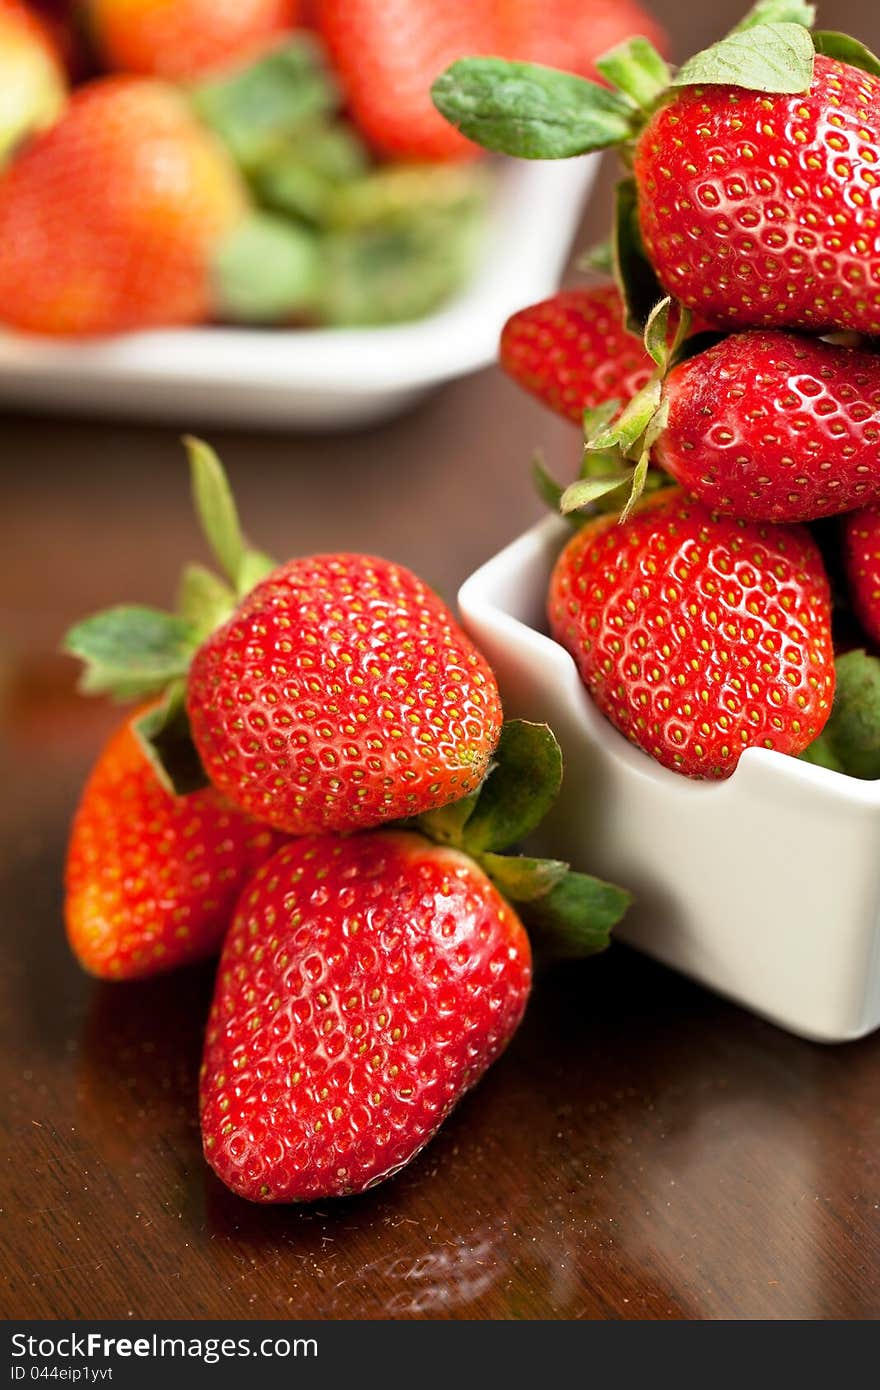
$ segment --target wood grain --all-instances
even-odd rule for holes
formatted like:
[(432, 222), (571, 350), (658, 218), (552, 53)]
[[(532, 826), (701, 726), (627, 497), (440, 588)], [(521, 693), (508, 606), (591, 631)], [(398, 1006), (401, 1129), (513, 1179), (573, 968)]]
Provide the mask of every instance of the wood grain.
[[(167, 601), (182, 557), (197, 551), (180, 448), (173, 430), (9, 416), (2, 425), (4, 503), (0, 520), (0, 682), (2, 729), (0, 998), (4, 1023), (0, 1238), (0, 1308), (6, 1316), (35, 1317), (873, 1318), (880, 1315), (880, 1038), (832, 1050), (797, 1041), (626, 950), (540, 979), (525, 1026), (506, 1057), (452, 1118), (436, 1142), (396, 1181), (364, 1199), (307, 1209), (256, 1209), (227, 1194), (200, 1161), (194, 1084), (212, 973), (207, 968), (142, 985), (104, 987), (82, 977), (67, 954), (60, 923), (60, 878), (67, 824), (81, 779), (115, 713), (74, 699), (68, 665), (52, 654), (67, 622), (113, 598)], [(279, 554), (345, 547), (377, 550), (412, 565), (450, 597), (469, 570), (539, 515), (526, 475), (531, 448), (541, 442), (560, 473), (574, 466), (577, 440), (492, 371), (449, 387), (395, 423), (350, 436), (290, 437), (210, 431), (232, 473), (253, 536)], [(658, 3), (683, 53), (717, 34), (740, 11), (740, 0), (705, 7)], [(870, 0), (837, 1), (832, 22), (880, 45), (880, 21)], [(603, 221), (599, 210), (589, 216), (582, 240), (596, 239)]]

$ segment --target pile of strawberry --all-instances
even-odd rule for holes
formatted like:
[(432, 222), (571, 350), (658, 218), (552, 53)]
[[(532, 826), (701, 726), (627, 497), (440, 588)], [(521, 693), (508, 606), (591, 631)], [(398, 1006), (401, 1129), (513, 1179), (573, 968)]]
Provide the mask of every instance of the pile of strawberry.
[(546, 60), (592, 75), (596, 54), (632, 32), (660, 35), (633, 0), (467, 0), (319, 0), (308, 7), (297, 0), (66, 0), (0, 0), (0, 167), (0, 293), (0, 323), (33, 334), (80, 337), (214, 321), (272, 324), (372, 324), (417, 318), (433, 309), (464, 283), (473, 266), (491, 186), (477, 147), (442, 119), (430, 101), (431, 82), (451, 61), (471, 53)]
[(502, 334), (501, 362), (517, 382), (585, 431), (582, 475), (563, 491), (537, 466), (539, 487), (580, 527), (558, 558), (547, 601), (551, 634), (570, 651), (596, 704), (623, 734), (669, 769), (697, 778), (727, 778), (747, 747), (780, 751), (862, 777), (880, 776), (880, 659), (869, 650), (880, 643), (880, 182), (880, 60), (848, 35), (811, 30), (815, 8), (801, 0), (761, 0), (730, 35), (673, 71), (644, 37), (620, 45), (596, 60), (604, 85), (546, 67), (482, 57), (456, 62), (434, 85), (435, 104), (458, 129), (487, 148), (526, 158), (560, 158), (617, 145), (629, 172), (618, 187), (613, 241), (599, 253), (615, 270), (615, 281), (564, 292), (513, 317)]
[(523, 1017), (533, 977), (530, 940), (544, 956), (578, 958), (601, 950), (629, 901), (626, 893), (557, 861), (505, 853), (535, 830), (555, 798), (563, 773), (559, 747), (547, 726), (503, 720), (494, 674), (440, 599), (403, 567), (365, 554), (332, 554), (296, 559), (279, 566), (245, 543), (225, 475), (209, 446), (189, 440), (195, 506), (223, 577), (197, 564), (185, 568), (176, 613), (129, 605), (88, 618), (69, 632), (65, 648), (85, 664), (82, 688), (140, 705), (114, 734), (88, 779), (72, 828), (66, 871), (66, 922), (71, 947), (84, 968), (104, 980), (134, 980), (221, 953), (199, 1088), (207, 1162), (234, 1192), (257, 1201), (298, 1201), (362, 1191), (408, 1162), (505, 1047)]

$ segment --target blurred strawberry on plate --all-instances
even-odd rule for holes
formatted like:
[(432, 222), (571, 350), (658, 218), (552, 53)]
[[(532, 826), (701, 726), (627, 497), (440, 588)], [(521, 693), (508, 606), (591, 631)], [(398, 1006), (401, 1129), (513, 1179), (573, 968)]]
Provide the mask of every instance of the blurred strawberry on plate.
[(160, 325), (186, 325), (205, 321), (222, 304), (234, 318), (243, 298), (266, 289), (257, 269), (268, 260), (273, 272), (272, 292), (287, 292), (288, 249), (298, 256), (295, 231), (255, 216), (242, 179), (225, 149), (195, 118), (180, 92), (156, 79), (114, 75), (78, 88), (60, 121), (32, 142), (0, 178), (0, 321), (26, 332), (63, 336), (86, 336)]

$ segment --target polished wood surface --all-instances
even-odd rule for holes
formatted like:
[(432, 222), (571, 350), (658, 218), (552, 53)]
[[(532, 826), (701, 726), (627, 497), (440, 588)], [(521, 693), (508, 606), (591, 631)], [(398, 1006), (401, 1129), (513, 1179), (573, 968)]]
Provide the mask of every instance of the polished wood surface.
[[(225, 1191), (201, 1161), (195, 1103), (200, 1034), (212, 985), (209, 967), (140, 985), (100, 986), (81, 975), (67, 954), (60, 921), (60, 878), (67, 824), (84, 774), (116, 713), (73, 697), (71, 667), (53, 653), (68, 621), (113, 599), (168, 601), (181, 559), (198, 552), (180, 447), (171, 429), (9, 415), (1, 422), (0, 707), (2, 718), (0, 841), (3, 1150), (0, 1154), (0, 1312), (16, 1317), (873, 1318), (880, 1313), (880, 1038), (824, 1049), (786, 1035), (625, 949), (539, 979), (525, 1026), (508, 1053), (418, 1160), (394, 1182), (364, 1198), (306, 1209), (252, 1208)], [(445, 389), (396, 422), (348, 436), (305, 438), (210, 430), (229, 467), (251, 533), (277, 554), (342, 547), (376, 550), (410, 564), (450, 597), (466, 573), (539, 515), (526, 468), (532, 445), (541, 443), (560, 473), (574, 466), (576, 438), (490, 371)], [(704, 6), (658, 2), (683, 54), (717, 33), (740, 11), (739, 0)], [(880, 45), (880, 22), (871, 0), (838, 2), (824, 20)], [(597, 199), (582, 240), (594, 239), (602, 223)]]

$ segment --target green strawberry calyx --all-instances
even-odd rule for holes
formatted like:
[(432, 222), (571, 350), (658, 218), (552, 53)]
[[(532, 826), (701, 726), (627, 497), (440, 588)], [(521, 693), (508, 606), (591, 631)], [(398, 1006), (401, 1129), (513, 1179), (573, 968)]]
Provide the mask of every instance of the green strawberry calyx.
[(107, 695), (120, 702), (155, 701), (135, 723), (135, 730), (162, 783), (173, 793), (184, 794), (207, 784), (189, 734), (184, 705), (186, 678), (193, 655), (205, 639), (231, 617), (242, 598), (276, 567), (272, 558), (246, 544), (227, 477), (214, 450), (202, 441), (188, 436), (184, 442), (188, 453), (194, 506), (220, 575), (197, 563), (183, 570), (175, 612), (133, 604), (119, 605), (79, 621), (66, 634), (62, 650), (84, 663), (78, 689), (85, 695)]
[(880, 779), (880, 658), (856, 648), (838, 657), (835, 663), (836, 680), (832, 712), (821, 734), (800, 756), (803, 761), (865, 780)]
[[(533, 461), (533, 479), (537, 492), (551, 509), (560, 513), (578, 526), (598, 510), (618, 512), (621, 523), (626, 520), (643, 493), (669, 484), (671, 480), (659, 470), (650, 467), (652, 447), (666, 425), (667, 409), (662, 386), (670, 368), (702, 346), (710, 335), (700, 334), (689, 339), (690, 315), (668, 297), (660, 301), (650, 313), (644, 335), (645, 347), (655, 364), (656, 371), (638, 394), (623, 407), (616, 397), (583, 413), (584, 455), (578, 478), (564, 489), (547, 472), (540, 456)], [(620, 494), (625, 488), (628, 495), (621, 509)]]
[[(441, 114), (471, 140), (489, 150), (525, 159), (561, 159), (617, 146), (625, 165), (630, 166), (635, 143), (655, 111), (685, 87), (731, 86), (773, 94), (807, 93), (811, 86), (816, 52), (880, 75), (880, 59), (851, 37), (830, 31), (810, 32), (816, 7), (802, 0), (758, 0), (741, 22), (722, 39), (673, 70), (646, 38), (634, 37), (601, 56), (595, 64), (606, 85), (537, 64), (479, 57), (460, 59), (437, 77), (432, 89), (433, 100)], [(612, 246), (613, 265), (624, 298), (628, 328), (640, 332), (663, 293), (645, 254), (638, 228), (636, 182), (631, 178), (623, 178), (618, 190)]]
[(594, 954), (608, 947), (612, 927), (621, 919), (632, 899), (626, 890), (575, 870), (563, 861), (507, 852), (527, 839), (545, 819), (559, 793), (563, 775), (563, 758), (558, 742), (547, 725), (519, 720), (506, 720), (488, 772), (477, 790), (459, 801), (424, 814), (405, 824), (438, 844), (460, 850), (476, 862), (523, 919), (540, 959), (574, 959)]

